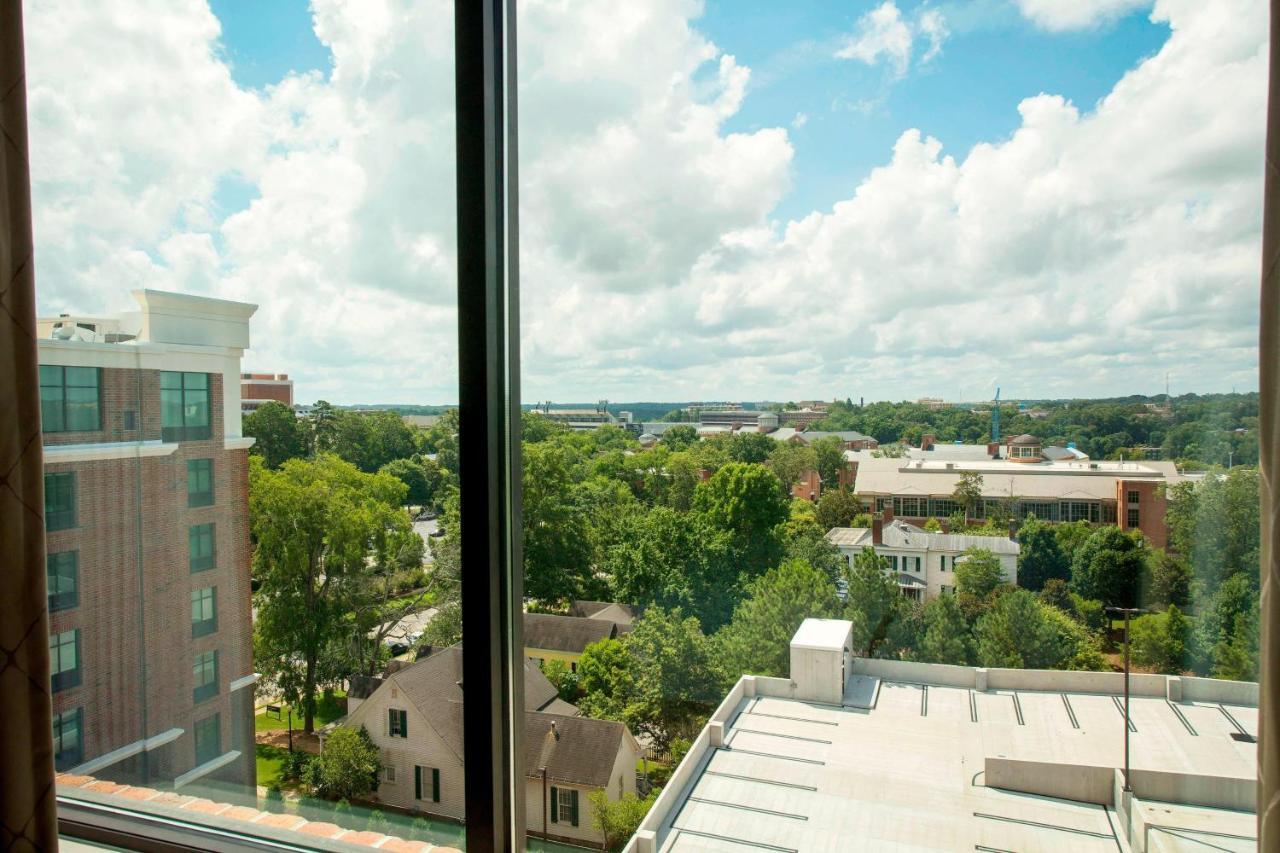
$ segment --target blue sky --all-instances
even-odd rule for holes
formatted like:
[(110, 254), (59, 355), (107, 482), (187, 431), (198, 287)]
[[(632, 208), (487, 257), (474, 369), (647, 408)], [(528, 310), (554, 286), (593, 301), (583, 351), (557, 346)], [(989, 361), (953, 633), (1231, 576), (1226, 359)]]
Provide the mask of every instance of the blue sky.
[[(1167, 371), (1177, 392), (1257, 387), (1256, 329), (1267, 52), (1265, 0), (866, 0), (855, 2), (521, 0), (521, 300), (524, 398), (531, 400), (955, 398), (998, 383), (1013, 397), (1110, 396), (1162, 390)], [(457, 400), (450, 0), (315, 0), (190, 0), (147, 6), (148, 0), (115, 0), (109, 4), (32, 4), (28, 29), (33, 194), (44, 312), (125, 310), (131, 288), (154, 287), (259, 303), (246, 368), (290, 373), (303, 400), (367, 401), (370, 387), (391, 387), (405, 403)]]
[[(777, 2), (773, 0), (706, 0), (705, 12), (694, 25), (719, 48), (753, 70), (743, 108), (724, 126), (728, 133), (777, 126), (788, 127), (795, 152), (792, 189), (773, 213), (778, 220), (796, 219), (848, 197), (872, 168), (885, 162), (897, 136), (911, 126), (942, 141), (945, 153), (961, 159), (976, 142), (1005, 139), (1019, 125), (1018, 102), (1041, 92), (1062, 95), (1083, 110), (1091, 108), (1137, 61), (1156, 52), (1170, 34), (1167, 26), (1152, 23), (1143, 8), (1101, 26), (1077, 32), (1046, 32), (1020, 16), (1012, 5), (986, 0), (961, 0), (970, 7), (962, 12), (953, 4), (899, 3), (904, 19), (932, 7), (942, 11), (952, 32), (939, 56), (898, 79), (888, 67), (832, 58), (843, 37), (854, 31), (858, 19), (881, 2)], [(209, 0), (222, 25), (225, 55), (237, 83), (253, 89), (276, 83), (289, 72), (329, 71), (330, 52), (315, 36), (307, 0)], [(253, 196), (253, 187), (231, 179), (219, 188), (219, 205), (228, 212), (244, 207)], [(798, 113), (807, 117), (802, 127), (792, 125)]]

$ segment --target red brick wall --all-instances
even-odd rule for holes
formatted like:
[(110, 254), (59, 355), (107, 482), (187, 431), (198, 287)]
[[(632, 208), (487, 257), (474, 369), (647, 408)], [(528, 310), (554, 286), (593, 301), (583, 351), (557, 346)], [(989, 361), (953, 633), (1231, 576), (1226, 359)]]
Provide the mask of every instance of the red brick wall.
[[(211, 440), (182, 442), (171, 456), (47, 464), (46, 472), (76, 472), (77, 528), (48, 533), (48, 551), (79, 550), (79, 606), (52, 614), (51, 632), (81, 629), (81, 685), (54, 694), (54, 712), (84, 708), (84, 760), (176, 727), (186, 732), (178, 741), (148, 756), (151, 778), (170, 779), (194, 766), (193, 721), (221, 712), (222, 750), (245, 749), (243, 734), (247, 725), (249, 738), (246, 757), (218, 775), (229, 781), (253, 781), (252, 704), (228, 693), (228, 682), (252, 672), (247, 501), (247, 451), (223, 448), (221, 376), (210, 376)], [(139, 431), (121, 431), (123, 409), (137, 410), (139, 385), (143, 393), (140, 423), (143, 438), (160, 438), (158, 371), (103, 370), (104, 429), (94, 433), (47, 434), (46, 444), (137, 440)], [(208, 585), (217, 587), (218, 631), (196, 640), (191, 637), (190, 592)], [(195, 654), (215, 648), (219, 651), (219, 694), (197, 706), (193, 704), (192, 661)], [(191, 524), (215, 523), (216, 568), (194, 574), (189, 571), (188, 530)], [(207, 507), (188, 508), (187, 460), (213, 459), (214, 503)], [(107, 777), (141, 769), (141, 759), (99, 773)]]
[(800, 475), (800, 479), (792, 486), (792, 497), (794, 498), (817, 501), (821, 494), (821, 480), (817, 471), (809, 470)]
[(1133, 505), (1128, 500), (1128, 492), (1138, 492), (1139, 501), (1136, 506), (1138, 510), (1138, 528), (1154, 548), (1163, 548), (1167, 546), (1168, 534), (1166, 519), (1166, 500), (1163, 493), (1162, 483), (1148, 480), (1117, 480), (1117, 523), (1123, 530), (1131, 529), (1128, 523), (1128, 511)]
[(274, 400), (289, 405), (293, 403), (292, 386), (285, 384), (241, 383), (241, 396), (243, 400)]

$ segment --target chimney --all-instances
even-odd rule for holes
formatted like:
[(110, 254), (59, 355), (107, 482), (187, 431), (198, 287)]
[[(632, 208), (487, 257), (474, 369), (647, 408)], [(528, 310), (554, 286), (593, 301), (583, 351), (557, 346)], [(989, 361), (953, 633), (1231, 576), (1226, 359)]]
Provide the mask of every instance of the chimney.
[(553, 720), (551, 723), (551, 733), (555, 740), (559, 741), (560, 737), (559, 732), (558, 733), (556, 722)]
[(880, 515), (872, 517), (872, 545), (878, 545), (882, 544), (883, 538), (883, 527), (884, 521)]
[(936, 442), (936, 435), (932, 434), (927, 434), (922, 437), (920, 450), (927, 451), (931, 450)]
[(1000, 446), (998, 442), (988, 442), (987, 449), (988, 456), (993, 459), (999, 459), (1000, 457), (999, 448)]

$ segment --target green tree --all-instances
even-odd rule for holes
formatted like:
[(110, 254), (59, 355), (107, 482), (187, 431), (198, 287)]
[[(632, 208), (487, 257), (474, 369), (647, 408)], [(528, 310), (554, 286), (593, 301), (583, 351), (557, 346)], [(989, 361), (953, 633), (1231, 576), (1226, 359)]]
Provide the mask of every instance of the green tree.
[(957, 594), (963, 598), (977, 603), (986, 602), (997, 588), (1006, 583), (1004, 571), (997, 556), (988, 549), (971, 548), (957, 561), (954, 570)]
[(698, 443), (698, 434), (696, 426), (682, 425), (671, 427), (664, 431), (658, 442), (674, 452), (684, 450)]
[(1193, 578), (1189, 561), (1181, 555), (1161, 549), (1152, 554), (1151, 565), (1151, 580), (1148, 605), (1159, 607), (1171, 605), (1186, 606), (1191, 602)]
[(732, 436), (730, 446), (730, 456), (734, 461), (748, 463), (763, 463), (769, 460), (771, 454), (779, 443), (767, 434), (756, 432), (740, 432)]
[(524, 445), (523, 490), (522, 495), (525, 594), (533, 598), (554, 601), (587, 596), (591, 580), (591, 551), (587, 517), (573, 499), (574, 483), (568, 455), (564, 448), (552, 442)]
[(737, 592), (738, 568), (730, 543), (730, 536), (697, 513), (682, 513), (660, 506), (647, 511), (641, 510), (623, 514), (613, 521), (610, 543), (603, 553), (600, 568), (608, 576), (613, 600), (624, 601), (643, 608), (656, 604), (665, 608), (679, 607), (697, 616), (706, 630), (714, 630), (729, 619)]
[(627, 710), (635, 700), (636, 683), (632, 657), (619, 639), (603, 639), (587, 646), (578, 662), (579, 707), (584, 714), (591, 717), (623, 721), (627, 720)]
[(375, 785), (379, 768), (379, 752), (363, 725), (359, 730), (341, 725), (326, 737), (323, 751), (316, 759), (319, 769), (320, 793), (328, 797), (346, 800), (368, 794)]
[(693, 455), (687, 452), (673, 452), (666, 460), (665, 473), (669, 481), (666, 493), (666, 502), (672, 508), (682, 512), (692, 509), (696, 489), (701, 480), (698, 464)]
[(1031, 516), (1023, 523), (1018, 532), (1020, 551), (1018, 559), (1018, 585), (1037, 593), (1052, 579), (1068, 580), (1070, 576), (1070, 562), (1063, 554), (1058, 538), (1050, 525)]
[(611, 851), (620, 851), (639, 827), (662, 789), (654, 789), (643, 800), (630, 792), (624, 792), (618, 800), (610, 800), (606, 791), (598, 790), (589, 793), (587, 799), (591, 805), (593, 826), (605, 835), (605, 847)]
[(1242, 673), (1256, 672), (1257, 657), (1259, 593), (1256, 586), (1257, 578), (1240, 573), (1227, 578), (1202, 604), (1194, 636), (1194, 662), (1197, 673), (1226, 677), (1240, 678)]
[(304, 458), (308, 453), (308, 430), (306, 424), (297, 417), (292, 409), (280, 402), (270, 401), (243, 417), (242, 434), (256, 438), (250, 454), (262, 457), (264, 465), (271, 469), (278, 469), (287, 459)]
[(1065, 650), (1057, 646), (1058, 636), (1046, 618), (1043, 607), (1032, 593), (1026, 590), (1014, 590), (998, 598), (976, 622), (975, 631), (978, 663), (982, 666), (1012, 668), (1055, 668), (1065, 656)]
[(1123, 531), (1114, 526), (1104, 526), (1096, 529), (1076, 553), (1072, 565), (1069, 585), (1072, 591), (1084, 597), (1102, 601), (1105, 606), (1128, 607), (1136, 606), (1147, 568), (1148, 552), (1140, 533)]
[(329, 442), (332, 452), (366, 472), (374, 472), (393, 460), (412, 456), (416, 450), (412, 431), (400, 415), (388, 411), (368, 412), (341, 411), (336, 413), (332, 420), (332, 434)]
[(406, 458), (393, 460), (382, 467), (379, 472), (388, 474), (400, 480), (406, 487), (406, 503), (413, 505), (422, 506), (428, 503), (430, 496), (430, 489), (425, 468), (415, 460)]
[(841, 576), (846, 562), (838, 548), (826, 540), (821, 530), (815, 525), (788, 533), (785, 542), (784, 560), (801, 560), (820, 572), (833, 583)]
[(1257, 468), (1239, 465), (1229, 471), (1213, 470), (1201, 480), (1176, 484), (1167, 489), (1167, 520), (1170, 536), (1170, 549), (1188, 559), (1194, 578), (1203, 584), (1207, 593), (1212, 594), (1223, 581), (1239, 573), (1257, 575), (1260, 550), (1260, 482)]
[(1074, 560), (1075, 555), (1084, 545), (1097, 528), (1093, 525), (1086, 521), (1058, 523), (1053, 529), (1058, 540), (1060, 549), (1069, 566)]
[(257, 460), (250, 460), (249, 499), (251, 530), (255, 544), (253, 573), (260, 586), (255, 596), (255, 662), (265, 677), (278, 688), (287, 702), (303, 708), (305, 731), (313, 731), (317, 683), (347, 675), (341, 670), (350, 664), (345, 642), (353, 597), (365, 584), (368, 574), (390, 564), (400, 536), (412, 528), (402, 506), (405, 487), (387, 474), (365, 474), (334, 456), (322, 455), (313, 460), (287, 460), (278, 472), (269, 470)]
[(767, 572), (750, 583), (746, 597), (736, 608), (731, 622), (715, 636), (729, 678), (745, 674), (785, 677), (789, 672), (790, 640), (806, 617), (824, 618), (833, 614), (837, 606), (834, 586), (824, 573), (801, 561), (788, 561)]
[(668, 611), (657, 606), (646, 611), (622, 641), (630, 657), (635, 679), (634, 699), (625, 710), (624, 720), (633, 731), (651, 739), (660, 752), (676, 737), (693, 738), (723, 694), (724, 680), (716, 665), (711, 643), (700, 629), (697, 619), (685, 616), (678, 608)]
[(780, 526), (789, 517), (788, 504), (782, 495), (779, 481), (773, 473), (761, 465), (742, 463), (729, 463), (721, 468), (708, 480), (697, 487), (694, 498), (694, 508), (705, 515), (715, 527), (729, 534), (734, 552), (739, 561), (740, 575), (746, 579), (753, 578), (778, 562), (782, 551)]
[(818, 461), (817, 456), (813, 449), (798, 443), (769, 439), (775, 445), (769, 456), (769, 465), (781, 483), (785, 494), (789, 497), (793, 487), (807, 471), (817, 470)]
[(568, 664), (561, 660), (552, 659), (544, 662), (541, 668), (543, 674), (557, 690), (558, 695), (562, 700), (572, 703), (576, 701), (579, 693), (579, 675)]
[(824, 532), (836, 527), (848, 527), (855, 516), (862, 512), (862, 505), (858, 498), (846, 488), (824, 491), (816, 505), (816, 519), (819, 526)]
[(966, 522), (974, 514), (974, 510), (980, 506), (983, 498), (983, 478), (981, 474), (976, 472), (962, 472), (957, 481), (951, 497), (954, 502), (961, 507)]
[(888, 637), (890, 627), (900, 617), (905, 601), (895, 579), (888, 574), (888, 562), (868, 547), (856, 555), (846, 570), (848, 592), (844, 617), (852, 622), (853, 646), (855, 654), (862, 657), (874, 657)]
[(814, 441), (811, 447), (817, 459), (817, 469), (824, 490), (840, 488), (840, 475), (846, 470), (848, 463), (845, 457), (843, 443), (838, 436), (828, 436)]
[(1133, 662), (1139, 666), (1152, 668), (1161, 673), (1179, 674), (1187, 668), (1189, 661), (1191, 630), (1190, 620), (1182, 614), (1176, 605), (1170, 605), (1166, 612), (1141, 615), (1130, 623), (1130, 643)]
[(1039, 592), (1039, 599), (1048, 605), (1056, 607), (1069, 614), (1075, 614), (1074, 602), (1069, 591), (1066, 581), (1059, 578), (1050, 578)]
[(927, 603), (924, 608), (925, 631), (917, 649), (916, 658), (926, 662), (957, 665), (970, 665), (972, 657), (969, 627), (954, 595), (945, 594), (938, 597)]

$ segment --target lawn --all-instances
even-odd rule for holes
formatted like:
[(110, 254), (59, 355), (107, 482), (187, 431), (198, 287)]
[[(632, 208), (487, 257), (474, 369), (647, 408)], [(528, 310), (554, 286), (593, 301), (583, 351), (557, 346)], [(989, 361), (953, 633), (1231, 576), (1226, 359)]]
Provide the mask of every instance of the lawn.
[[(315, 724), (318, 728), (342, 716), (345, 712), (341, 703), (335, 700), (346, 697), (345, 691), (336, 690), (332, 697), (321, 696), (317, 704)], [(255, 732), (282, 730), (288, 728), (289, 714), (289, 706), (281, 704), (280, 720), (261, 712), (255, 718)], [(303, 717), (296, 708), (293, 712), (293, 727), (297, 729), (303, 726)]]
[(256, 753), (257, 784), (261, 786), (269, 786), (272, 782), (280, 779), (287, 750), (261, 744), (257, 744), (255, 749)]

